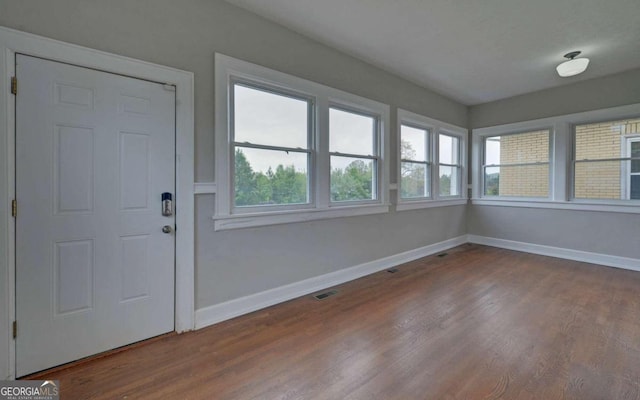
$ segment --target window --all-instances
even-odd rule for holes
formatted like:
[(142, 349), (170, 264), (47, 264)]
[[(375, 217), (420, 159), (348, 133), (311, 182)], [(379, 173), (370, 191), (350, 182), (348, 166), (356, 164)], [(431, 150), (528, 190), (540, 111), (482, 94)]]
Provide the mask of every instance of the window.
[(627, 139), (627, 155), (630, 159), (630, 165), (629, 172), (627, 176), (626, 199), (640, 200), (640, 137), (636, 137)]
[(389, 107), (383, 104), (253, 64), (216, 54), (216, 155), (216, 202), (215, 229), (220, 230), (388, 212), (388, 168), (387, 164)]
[(465, 204), (467, 196), (463, 196), (466, 179), (464, 168), (466, 158), (465, 149), (467, 130), (462, 128), (403, 110), (398, 109), (398, 129), (399, 133), (398, 148), (398, 201), (397, 210), (407, 210), (428, 207)]
[(632, 213), (640, 213), (640, 103), (618, 107), (483, 128), (474, 129), (472, 133), (473, 145), (472, 157), (473, 165), (473, 204), (482, 205), (567, 209)]
[(484, 138), (484, 159), (483, 170), (484, 196), (531, 197), (549, 197), (549, 148), (550, 130), (538, 130), (533, 131), (511, 134), (505, 134), (498, 136), (489, 136)]
[(440, 133), (439, 136), (439, 193), (440, 197), (453, 197), (460, 196), (461, 189), (460, 186), (460, 180), (462, 167), (460, 153), (460, 141), (458, 137)]
[(401, 124), (400, 134), (401, 136), (401, 166), (400, 197), (403, 199), (425, 199), (431, 197), (430, 179), (431, 173), (430, 150), (430, 133), (427, 129)]
[(377, 140), (378, 124), (376, 117), (331, 107), (329, 115), (330, 123), (330, 163), (331, 169), (330, 182), (331, 202), (364, 201), (376, 200), (377, 196), (378, 160), (379, 161)]
[(231, 110), (232, 155), (234, 159), (233, 199), (235, 207), (267, 206), (310, 203), (310, 178), (312, 146), (312, 118), (313, 112), (311, 100), (243, 83), (232, 83), (233, 92)]
[(640, 119), (628, 119), (622, 120), (574, 125), (574, 198), (579, 199), (588, 199), (629, 200), (640, 199)]

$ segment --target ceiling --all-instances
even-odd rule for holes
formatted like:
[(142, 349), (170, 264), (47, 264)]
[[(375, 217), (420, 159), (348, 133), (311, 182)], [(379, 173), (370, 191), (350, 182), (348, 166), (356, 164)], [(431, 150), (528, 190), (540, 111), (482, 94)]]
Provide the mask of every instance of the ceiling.
[[(232, 4), (237, 5), (312, 38), (465, 104), (472, 105), (615, 73), (640, 67), (640, 0), (268, 0), (226, 0)], [(592, 60), (585, 74), (569, 78), (559, 78), (554, 67), (563, 60), (563, 54), (573, 50), (583, 50), (583, 56)]]

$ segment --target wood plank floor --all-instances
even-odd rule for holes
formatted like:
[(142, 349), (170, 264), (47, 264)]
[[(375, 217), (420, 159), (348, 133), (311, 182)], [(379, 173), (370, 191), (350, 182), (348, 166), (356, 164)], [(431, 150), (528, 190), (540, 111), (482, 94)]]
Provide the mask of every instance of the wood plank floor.
[(433, 256), (400, 266), (397, 273), (381, 272), (337, 287), (338, 294), (320, 302), (308, 296), (191, 333), (161, 338), (150, 343), (62, 370), (41, 374), (39, 378), (61, 380), (62, 399), (457, 399), (640, 399), (640, 273), (475, 245), (464, 245), (449, 251), (446, 257)]

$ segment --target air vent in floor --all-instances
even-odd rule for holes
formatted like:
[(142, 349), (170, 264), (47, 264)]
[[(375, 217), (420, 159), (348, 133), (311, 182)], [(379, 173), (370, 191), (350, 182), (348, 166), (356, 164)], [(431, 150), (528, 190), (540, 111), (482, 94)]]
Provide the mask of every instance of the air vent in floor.
[(337, 291), (335, 290), (331, 290), (333, 291), (330, 291), (318, 294), (313, 296), (316, 300), (323, 300), (327, 298), (336, 294), (337, 294)]
[(396, 268), (390, 268), (392, 269), (388, 269), (387, 272), (391, 273), (395, 273), (398, 272), (398, 269)]
[(448, 255), (448, 253), (440, 253), (442, 254), (438, 254), (437, 257), (444, 257)]

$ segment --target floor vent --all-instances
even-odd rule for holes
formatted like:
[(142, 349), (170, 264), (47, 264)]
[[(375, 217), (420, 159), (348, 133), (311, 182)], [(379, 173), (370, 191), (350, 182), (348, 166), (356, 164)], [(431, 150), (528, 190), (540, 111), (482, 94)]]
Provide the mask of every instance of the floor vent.
[(336, 294), (337, 294), (337, 291), (333, 290), (331, 291), (330, 291), (319, 294), (312, 296), (317, 300), (323, 300), (327, 298)]
[(444, 257), (448, 255), (448, 253), (440, 253), (442, 254), (438, 254), (437, 257)]
[(396, 268), (390, 268), (392, 269), (388, 269), (387, 272), (390, 273), (394, 273), (398, 272), (398, 269)]

